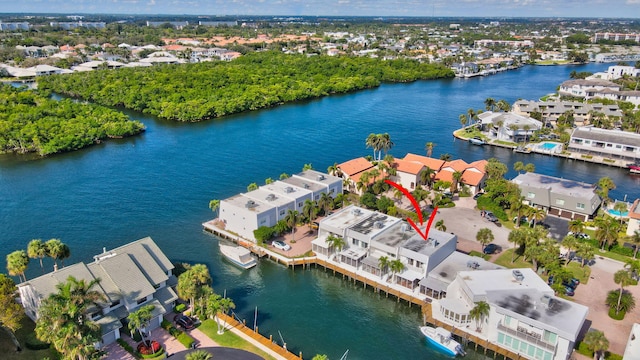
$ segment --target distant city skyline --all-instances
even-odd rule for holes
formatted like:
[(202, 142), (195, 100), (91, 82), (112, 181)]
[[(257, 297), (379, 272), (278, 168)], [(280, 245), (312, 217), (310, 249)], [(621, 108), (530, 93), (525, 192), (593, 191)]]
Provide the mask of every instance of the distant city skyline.
[(342, 16), (368, 16), (391, 17), (424, 16), (449, 17), (577, 17), (604, 18), (638, 18), (640, 13), (640, 0), (443, 0), (183, 0), (8, 0), (0, 0), (0, 7), (3, 13), (50, 13), (73, 14), (113, 14), (222, 15)]

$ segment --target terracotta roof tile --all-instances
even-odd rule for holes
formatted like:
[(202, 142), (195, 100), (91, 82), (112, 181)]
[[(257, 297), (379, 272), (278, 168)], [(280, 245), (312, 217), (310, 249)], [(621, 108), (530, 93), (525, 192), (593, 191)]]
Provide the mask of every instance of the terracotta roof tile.
[(456, 159), (456, 160), (445, 162), (441, 169), (447, 168), (447, 167), (451, 168), (455, 171), (463, 172), (463, 171), (469, 167), (469, 165), (465, 161), (460, 159)]
[(354, 175), (361, 172), (371, 168), (374, 166), (372, 163), (363, 157), (353, 159), (345, 162), (338, 165), (338, 168), (346, 175), (351, 178)]
[(394, 159), (394, 167), (395, 167), (397, 171), (401, 171), (402, 172), (416, 175), (420, 173), (421, 170), (423, 169), (425, 165), (421, 163), (410, 161), (400, 159), (396, 159), (395, 161)]
[(632, 205), (629, 211), (629, 217), (633, 219), (637, 219), (640, 220), (640, 199), (636, 199)]
[(473, 186), (477, 186), (483, 179), (486, 173), (469, 170), (465, 170), (463, 173), (461, 180), (462, 183)]
[(404, 160), (408, 161), (417, 162), (422, 164), (426, 166), (435, 171), (439, 171), (445, 162), (445, 161), (437, 159), (419, 155), (409, 153), (405, 156)]

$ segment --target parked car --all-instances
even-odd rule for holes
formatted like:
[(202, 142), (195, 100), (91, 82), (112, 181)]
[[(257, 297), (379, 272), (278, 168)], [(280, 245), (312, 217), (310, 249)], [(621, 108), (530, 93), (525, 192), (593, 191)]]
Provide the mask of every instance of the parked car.
[[(525, 216), (521, 216), (520, 219), (520, 224), (528, 224), (528, 218)], [(517, 216), (513, 218), (513, 222), (516, 223), (518, 222), (518, 218)]]
[(493, 254), (498, 250), (498, 246), (496, 244), (490, 243), (483, 249), (483, 253), (486, 254)]
[[(580, 280), (576, 278), (573, 278), (567, 281), (563, 281), (562, 285), (573, 290), (575, 290), (578, 285), (580, 284)], [(548, 280), (548, 285), (553, 285), (555, 281), (554, 276), (550, 276)]]
[(569, 232), (568, 235), (573, 235), (575, 238), (585, 240), (591, 238), (586, 233), (576, 232), (577, 233)]
[(473, 197), (474, 200), (476, 200), (483, 195), (485, 194), (481, 192), (478, 193), (476, 193)]
[(488, 220), (492, 222), (498, 222), (499, 220), (492, 212), (488, 211), (486, 211), (484, 217)]
[(565, 295), (568, 296), (574, 296), (575, 293), (573, 288), (569, 287), (570, 286), (565, 286)]
[(195, 325), (193, 320), (188, 316), (180, 314), (182, 315), (176, 315), (175, 321), (177, 326), (182, 328), (186, 330), (190, 330), (190, 329), (194, 328)]
[(291, 246), (283, 241), (277, 240), (276, 240), (272, 242), (273, 247), (285, 251), (287, 251), (291, 249)]

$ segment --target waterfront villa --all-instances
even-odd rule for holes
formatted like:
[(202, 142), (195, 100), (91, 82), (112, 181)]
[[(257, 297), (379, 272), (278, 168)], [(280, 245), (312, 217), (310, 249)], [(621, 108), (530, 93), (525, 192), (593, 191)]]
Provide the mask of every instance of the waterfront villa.
[(220, 226), (248, 240), (256, 242), (253, 231), (262, 226), (272, 227), (286, 216), (289, 210), (301, 211), (306, 200), (318, 200), (323, 192), (334, 198), (342, 192), (342, 179), (313, 170), (307, 170), (286, 179), (261, 186), (256, 190), (236, 195), (220, 201), (219, 218), (221, 222)]
[(631, 236), (637, 231), (640, 232), (640, 199), (636, 199), (630, 207), (628, 211), (628, 215), (629, 219), (627, 228), (626, 235)]
[(415, 189), (416, 185), (421, 184), (421, 173), (427, 168), (424, 164), (417, 162), (410, 161), (401, 159), (395, 159), (393, 164), (391, 165), (396, 171), (396, 175), (391, 177), (393, 181), (401, 185), (405, 188), (411, 190)]
[(595, 91), (601, 91), (605, 89), (620, 91), (622, 86), (607, 80), (592, 80), (576, 79), (574, 80), (568, 80), (562, 83), (558, 91), (559, 95), (569, 96), (585, 98), (589, 98), (588, 93), (592, 93)]
[(533, 173), (518, 174), (518, 176), (511, 181), (518, 185), (525, 200), (530, 206), (539, 207), (545, 209), (549, 214), (568, 219), (579, 219), (585, 221), (594, 217), (602, 202), (600, 196), (595, 192), (596, 188), (595, 185)]
[(105, 295), (106, 301), (89, 310), (91, 319), (100, 326), (102, 333), (101, 346), (107, 345), (119, 339), (128, 315), (144, 305), (153, 305), (152, 319), (145, 330), (149, 331), (160, 326), (164, 314), (171, 311), (174, 303), (178, 298), (172, 287), (177, 284), (177, 279), (172, 273), (174, 266), (150, 237), (147, 237), (109, 251), (105, 248), (101, 254), (94, 256), (94, 262), (86, 264), (82, 262), (67, 266), (18, 285), (21, 301), (27, 315), (35, 322), (38, 317), (38, 311), (41, 301), (57, 291), (56, 285), (65, 282), (69, 276), (89, 282), (100, 278), (99, 284), (91, 288)]
[(487, 132), (490, 137), (503, 141), (516, 142), (526, 141), (531, 138), (534, 132), (542, 128), (542, 123), (539, 121), (530, 117), (521, 115), (511, 112), (497, 112), (487, 111), (477, 115), (482, 126), (482, 131)]
[(534, 113), (541, 113), (543, 121), (555, 124), (560, 116), (569, 112), (574, 116), (574, 124), (579, 126), (587, 124), (591, 121), (592, 116), (597, 113), (603, 115), (607, 118), (613, 120), (618, 120), (622, 118), (623, 114), (617, 104), (584, 103), (575, 101), (538, 101), (518, 100), (513, 105), (512, 112), (526, 116), (530, 116)]
[(353, 192), (357, 192), (356, 185), (360, 177), (363, 172), (368, 171), (374, 168), (374, 165), (368, 160), (363, 157), (359, 157), (342, 163), (337, 166), (342, 177), (347, 181), (348, 187), (346, 190)]
[(606, 158), (626, 160), (632, 162), (640, 160), (640, 134), (618, 130), (609, 130), (589, 126), (585, 127), (579, 127), (573, 130), (567, 150), (590, 155), (602, 156)]
[(613, 65), (614, 66), (609, 66), (607, 72), (597, 72), (590, 76), (586, 78), (587, 80), (598, 79), (611, 80), (615, 80), (621, 78), (625, 76), (634, 77), (640, 77), (640, 69), (638, 69), (633, 66)]
[(462, 177), (459, 184), (468, 186), (473, 194), (479, 192), (484, 185), (486, 178), (486, 174), (485, 167), (488, 161), (484, 160), (479, 160), (468, 164), (463, 160), (459, 159), (450, 161), (446, 161), (419, 155), (408, 153), (403, 160), (421, 164), (435, 172), (434, 180), (453, 181), (453, 173), (457, 171), (462, 172)]
[[(571, 353), (588, 311), (588, 307), (555, 297), (554, 292), (532, 269), (519, 269), (515, 271), (456, 251), (457, 235), (431, 229), (425, 241), (406, 221), (352, 205), (342, 209), (320, 221), (318, 236), (312, 243), (312, 249), (318, 258), (332, 262), (354, 273), (357, 277), (371, 279), (385, 286), (391, 286), (431, 304), (432, 317), (528, 359), (567, 359)], [(477, 332), (470, 313), (474, 303), (485, 300), (490, 306), (489, 315)], [(391, 272), (382, 257), (390, 261), (399, 260), (404, 268), (395, 274)], [(327, 240), (329, 236), (342, 237), (346, 245), (340, 250), (334, 248)]]
[[(446, 297), (432, 300), (432, 316), (436, 319), (459, 328), (464, 328), (470, 333), (517, 354), (526, 359), (568, 359), (572, 352), (587, 315), (588, 307), (556, 297), (553, 290), (531, 268), (517, 269), (469, 270), (456, 272), (455, 279), (447, 288)], [(473, 321), (469, 315), (472, 308), (480, 301), (488, 303), (490, 308), (489, 315), (480, 322)]]

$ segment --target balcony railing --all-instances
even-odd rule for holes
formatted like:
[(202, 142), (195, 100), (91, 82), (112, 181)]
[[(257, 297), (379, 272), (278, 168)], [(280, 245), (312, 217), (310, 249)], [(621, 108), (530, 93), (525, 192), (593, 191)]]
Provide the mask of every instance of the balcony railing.
[(504, 326), (501, 322), (497, 324), (498, 330), (502, 331), (508, 334), (517, 337), (519, 340), (523, 340), (530, 343), (534, 344), (539, 347), (554, 352), (556, 346), (541, 339), (535, 336)]

